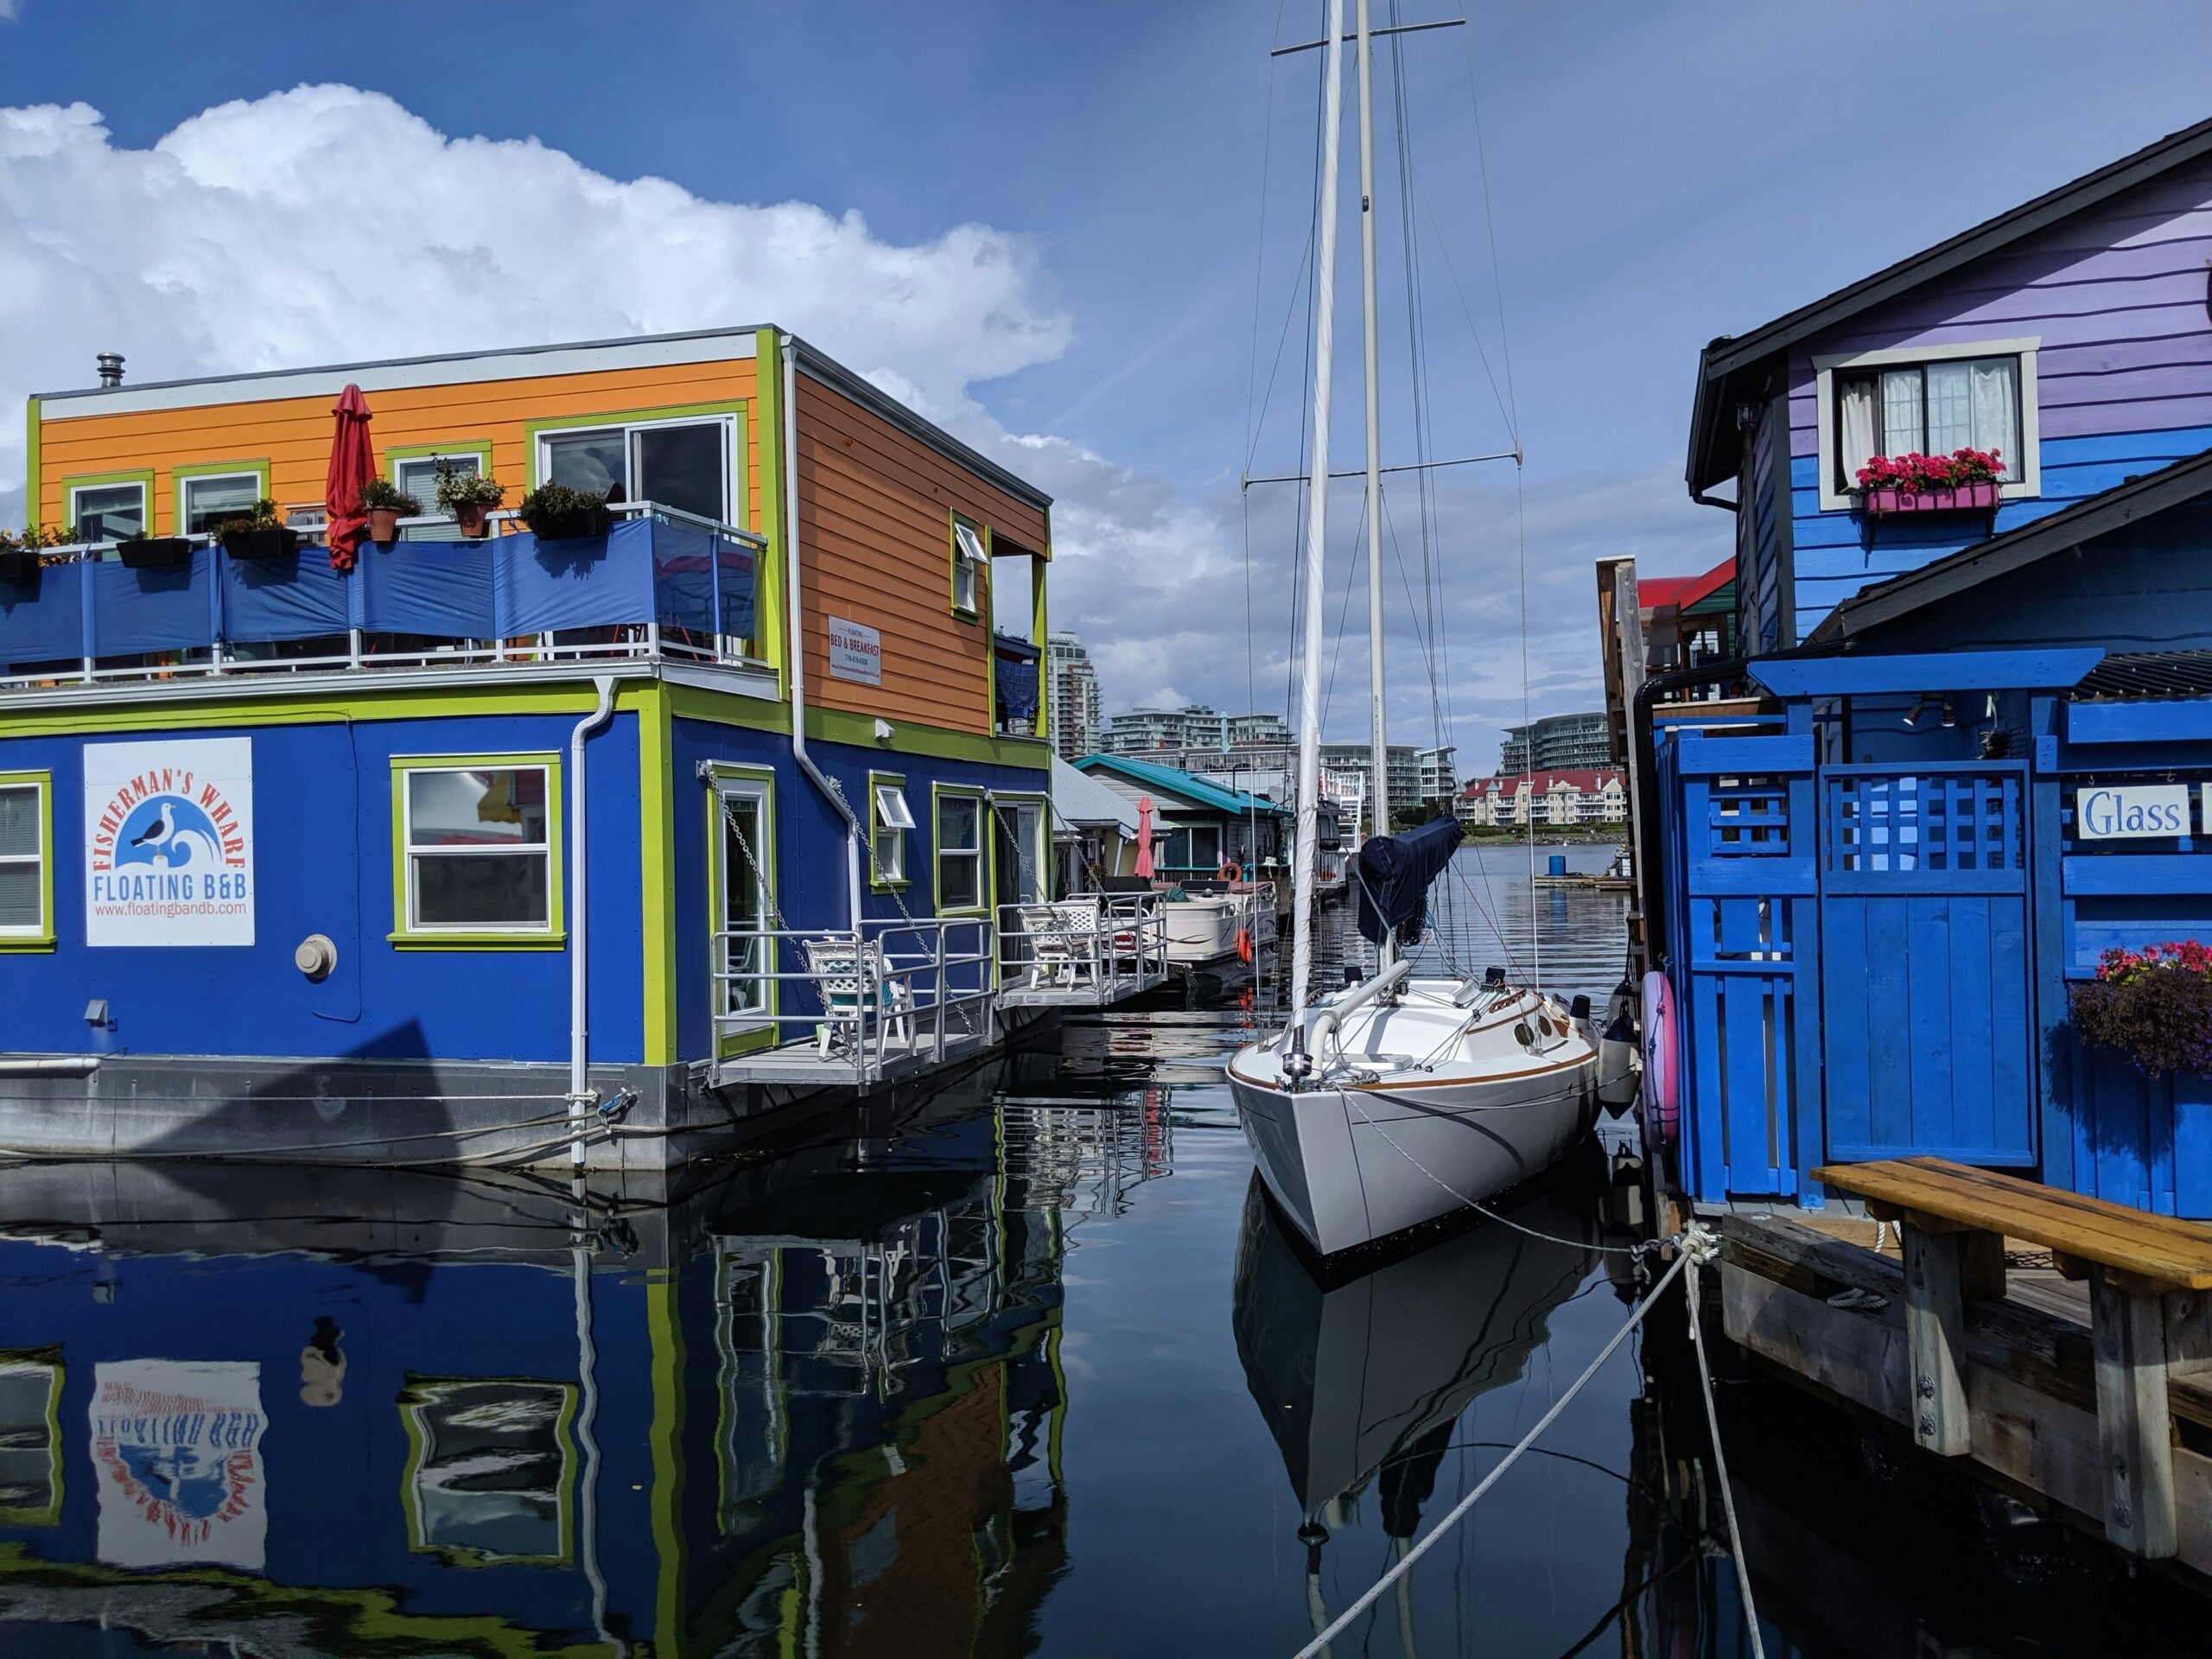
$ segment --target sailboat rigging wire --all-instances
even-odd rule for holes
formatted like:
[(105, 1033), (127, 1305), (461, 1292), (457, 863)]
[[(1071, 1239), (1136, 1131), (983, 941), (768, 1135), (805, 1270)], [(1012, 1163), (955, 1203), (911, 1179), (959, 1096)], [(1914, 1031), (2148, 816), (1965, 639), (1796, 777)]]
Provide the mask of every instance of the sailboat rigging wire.
[(1313, 1659), (1401, 1578), (1483, 1497), (1544, 1433), (1643, 1321), (1660, 1297), (1688, 1265), (1692, 1256), (1683, 1250), (1633, 1309), (1625, 1323), (1529, 1432), (1440, 1522), (1385, 1572), (1381, 1578), (1297, 1653), (1296, 1659)]

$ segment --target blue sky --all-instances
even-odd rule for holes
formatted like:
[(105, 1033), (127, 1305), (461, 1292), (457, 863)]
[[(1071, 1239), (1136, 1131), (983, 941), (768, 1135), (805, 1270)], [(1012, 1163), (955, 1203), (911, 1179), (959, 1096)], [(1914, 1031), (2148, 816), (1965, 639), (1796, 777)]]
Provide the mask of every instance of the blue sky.
[[(1054, 616), (1099, 650), (1109, 709), (1176, 696), (1239, 707), (1247, 700), (1246, 537), (1252, 546), (1251, 682), (1261, 707), (1282, 707), (1294, 504), (1278, 489), (1239, 511), (1257, 300), (1262, 378), (1292, 320), (1254, 469), (1296, 465), (1318, 54), (1269, 63), (1269, 44), (1318, 35), (1319, 4), (861, 5), (169, 4), (0, 0), (0, 397), (86, 379), (92, 352), (114, 345), (146, 376), (731, 321), (785, 321), (1027, 472), (1059, 497)], [(1523, 476), (1534, 708), (1588, 706), (1596, 682), (1590, 559), (1623, 550), (1662, 572), (1703, 568), (1726, 552), (1726, 517), (1688, 504), (1679, 475), (1696, 351), (2209, 112), (2203, 12), (2190, 5), (1926, 5), (1908, 9), (1607, 4), (1488, 9), (1471, 28), (1412, 36), (1404, 49), (1435, 454), (1509, 448), (1513, 429), (1491, 389), (1510, 347)], [(1439, 479), (1439, 613), (1418, 606), (1418, 502), (1393, 487), (1393, 734), (1428, 738), (1440, 714), (1467, 763), (1486, 771), (1522, 698), (1518, 518), (1509, 467)], [(1381, 174), (1386, 461), (1411, 453), (1399, 188), (1387, 138)], [(1348, 213), (1340, 275), (1338, 465), (1357, 461), (1356, 238)], [(1364, 646), (1332, 617), (1332, 736), (1360, 725)], [(1359, 500), (1351, 487), (1334, 497), (1331, 609), (1350, 574)], [(300, 234), (339, 220), (274, 271), (239, 257), (263, 226)], [(1470, 94), (1479, 95), (1505, 327), (1502, 343)], [(0, 516), (20, 514), (21, 439), (0, 448)], [(22, 112), (83, 102), (99, 123)], [(580, 217), (594, 221), (581, 258), (563, 257)], [(1454, 14), (1401, 0), (1407, 19)]]

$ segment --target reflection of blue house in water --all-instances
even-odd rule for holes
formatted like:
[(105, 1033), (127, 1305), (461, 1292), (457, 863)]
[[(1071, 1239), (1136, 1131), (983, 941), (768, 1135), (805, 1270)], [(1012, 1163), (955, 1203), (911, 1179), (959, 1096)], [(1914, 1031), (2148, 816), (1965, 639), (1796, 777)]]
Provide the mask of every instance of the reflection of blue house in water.
[[(1026, 1118), (1010, 1109), (932, 1126), (926, 1159), (855, 1173), (834, 1155), (810, 1179), (804, 1157), (661, 1208), (576, 1207), (540, 1188), (334, 1171), (286, 1177), (288, 1203), (272, 1202), (267, 1175), (227, 1169), (33, 1170), (10, 1179), (0, 1268), (12, 1287), (0, 1372), (0, 1628), (98, 1625), (299, 1654), (607, 1652), (613, 1637), (658, 1654), (1011, 1650), (1064, 1558), (1058, 1193), (1022, 1179)], [(130, 1490), (112, 1478), (104, 1433), (138, 1478)], [(304, 1220), (232, 1220), (257, 1211)]]
[[(2163, 141), (1751, 333), (1706, 348), (1693, 420), (1688, 483), (1696, 497), (1732, 484), (1741, 627), (1751, 660), (1705, 677), (1740, 681), (1753, 703), (1662, 706), (1642, 804), (1652, 951), (1664, 962), (1680, 1010), (1682, 1185), (1698, 1199), (1821, 1198), (1808, 1174), (1818, 1163), (1922, 1153), (2037, 1173), (2049, 1183), (2182, 1216), (2212, 1216), (2212, 1079), (2146, 1079), (2122, 1058), (2074, 1042), (2068, 1000), (2107, 947), (2212, 936), (2212, 337), (2202, 254), (2212, 229), (2212, 122)], [(1886, 499), (1853, 487), (1870, 457), (1998, 449), (2003, 475), (1986, 489)], [(2114, 831), (2094, 808), (2119, 789), (2179, 813)]]

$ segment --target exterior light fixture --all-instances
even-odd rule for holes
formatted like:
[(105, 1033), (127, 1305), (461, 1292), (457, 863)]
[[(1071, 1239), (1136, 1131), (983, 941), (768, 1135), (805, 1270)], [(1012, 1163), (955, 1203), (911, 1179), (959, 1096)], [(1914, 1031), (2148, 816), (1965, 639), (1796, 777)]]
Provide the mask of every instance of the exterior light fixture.
[(1928, 699), (1924, 695), (1918, 698), (1904, 717), (1903, 723), (1907, 728), (1916, 728), (1925, 713)]
[(1940, 723), (1944, 728), (1951, 728), (1955, 727), (1957, 723), (1956, 711), (1951, 700), (1947, 696), (1941, 702)]

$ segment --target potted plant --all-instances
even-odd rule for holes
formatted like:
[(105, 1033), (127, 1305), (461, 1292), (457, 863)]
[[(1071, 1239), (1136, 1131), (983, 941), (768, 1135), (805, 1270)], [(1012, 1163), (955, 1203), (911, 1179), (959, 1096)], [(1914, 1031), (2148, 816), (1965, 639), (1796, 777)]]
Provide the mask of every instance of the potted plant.
[(173, 567), (188, 562), (192, 549), (191, 538), (183, 536), (157, 537), (141, 535), (119, 540), (115, 545), (122, 563), (129, 569), (149, 569)]
[(251, 514), (226, 520), (213, 528), (228, 554), (232, 559), (275, 559), (296, 555), (299, 542), (298, 534), (279, 521), (275, 500), (264, 497), (256, 501)]
[(612, 522), (604, 493), (580, 491), (557, 484), (546, 484), (524, 496), (518, 509), (527, 527), (543, 541), (605, 536)]
[(1874, 457), (1855, 473), (1855, 489), (1863, 512), (1874, 516), (1910, 512), (1993, 511), (1999, 504), (2003, 466), (2000, 451), (1961, 448), (1947, 455), (1924, 455), (1914, 451), (1897, 457)]
[(2139, 952), (2113, 948), (2102, 953), (2094, 981), (2071, 988), (2071, 1013), (2077, 1033), (2085, 1043), (2119, 1050), (2147, 1076), (2212, 1072), (2212, 950), (2194, 940), (2153, 944)]
[(494, 479), (479, 473), (462, 473), (442, 459), (436, 462), (436, 499), (440, 509), (452, 512), (462, 537), (472, 539), (481, 538), (486, 532), (486, 519), (489, 512), (504, 501), (504, 486)]
[(400, 518), (419, 516), (423, 509), (417, 498), (402, 492), (388, 480), (378, 477), (371, 479), (362, 485), (359, 494), (360, 508), (368, 519), (370, 540), (387, 544), (397, 539), (397, 521)]

